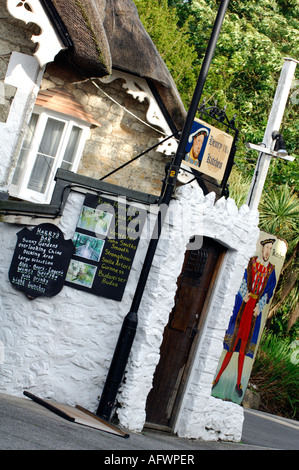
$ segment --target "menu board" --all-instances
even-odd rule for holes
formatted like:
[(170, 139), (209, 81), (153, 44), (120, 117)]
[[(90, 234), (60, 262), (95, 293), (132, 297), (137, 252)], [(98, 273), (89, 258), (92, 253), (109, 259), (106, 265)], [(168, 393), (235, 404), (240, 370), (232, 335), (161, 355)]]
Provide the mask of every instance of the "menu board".
[(32, 231), (25, 227), (21, 231), (17, 233), (17, 241), (9, 272), (9, 279), (14, 287), (24, 292), (27, 297), (31, 299), (41, 296), (51, 297), (58, 294), (62, 289), (71, 257), (74, 251), (74, 246), (72, 240), (65, 240), (62, 231), (54, 225), (49, 223), (37, 225)]
[(140, 235), (146, 216), (146, 211), (120, 201), (88, 194), (85, 199), (79, 218), (73, 240), (75, 251), (71, 260), (66, 278), (65, 284), (74, 288), (115, 300), (120, 301), (123, 295), (139, 241)]

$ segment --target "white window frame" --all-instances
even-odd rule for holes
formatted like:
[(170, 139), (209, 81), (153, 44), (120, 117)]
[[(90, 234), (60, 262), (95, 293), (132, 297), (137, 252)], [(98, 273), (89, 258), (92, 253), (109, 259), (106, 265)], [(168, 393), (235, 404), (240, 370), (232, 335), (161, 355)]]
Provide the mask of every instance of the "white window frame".
[[(72, 164), (69, 170), (73, 172), (77, 171), (85, 144), (90, 132), (90, 124), (67, 115), (60, 113), (41, 107), (35, 107), (32, 114), (38, 114), (38, 119), (34, 131), (34, 137), (31, 143), (24, 167), (18, 178), (17, 184), (11, 184), (9, 191), (10, 196), (33, 202), (46, 204), (50, 203), (55, 184), (54, 178), (57, 170), (61, 165), (73, 126), (79, 127), (82, 131)], [(27, 187), (29, 182), (32, 171), (37, 158), (38, 149), (43, 137), (47, 122), (49, 118), (62, 122), (65, 124), (51, 170), (52, 175), (49, 179), (45, 192), (41, 193)]]

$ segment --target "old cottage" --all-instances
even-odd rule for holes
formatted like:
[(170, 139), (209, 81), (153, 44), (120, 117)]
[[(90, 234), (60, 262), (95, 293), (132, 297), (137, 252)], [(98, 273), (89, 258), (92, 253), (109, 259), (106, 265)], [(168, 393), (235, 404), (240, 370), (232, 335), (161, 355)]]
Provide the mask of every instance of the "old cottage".
[[(123, 319), (130, 308), (153, 229), (167, 165), (176, 151), (178, 134), (184, 123), (186, 113), (172, 78), (140, 21), (134, 4), (129, 0), (83, 1), (1, 0), (0, 68), (0, 185), (1, 289), (0, 312), (0, 392), (21, 396), (26, 389), (39, 396), (71, 405), (78, 403), (94, 413), (103, 388)], [(146, 425), (172, 430), (182, 437), (240, 440), (244, 413), (240, 406), (211, 396), (212, 383), (222, 349), (222, 342), (243, 272), (255, 249), (258, 233), (258, 213), (244, 206), (239, 210), (232, 199), (222, 197), (219, 188), (197, 179), (183, 178), (179, 179), (165, 222), (138, 313), (138, 327), (114, 411), (120, 426), (138, 432)], [(46, 244), (35, 250), (34, 230), (46, 223), (58, 227), (66, 241), (72, 240), (78, 250), (73, 256), (65, 282), (56, 295), (31, 294), (42, 273), (49, 277), (51, 259), (41, 262), (42, 256), (59, 256), (60, 244), (49, 255)], [(109, 242), (109, 254), (104, 244), (113, 216), (104, 207), (108, 202), (117, 209), (118, 230), (122, 219), (126, 221), (120, 244)], [(29, 259), (34, 253), (39, 273), (28, 296)], [(28, 260), (18, 258), (17, 274), (9, 276), (17, 242), (20, 249), (26, 247)], [(137, 227), (130, 225), (137, 213), (142, 214)], [(129, 228), (136, 234), (135, 245), (128, 238)], [(87, 224), (96, 223), (99, 235)], [(95, 289), (92, 283), (95, 277), (100, 285)], [(56, 269), (54, 277), (63, 271)]]

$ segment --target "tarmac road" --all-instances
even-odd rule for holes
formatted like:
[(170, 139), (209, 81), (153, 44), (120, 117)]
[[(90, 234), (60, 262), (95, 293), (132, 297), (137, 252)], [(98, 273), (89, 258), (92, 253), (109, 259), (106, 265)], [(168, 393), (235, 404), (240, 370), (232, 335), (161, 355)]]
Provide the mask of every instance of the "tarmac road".
[(291, 450), (299, 450), (299, 422), (262, 412), (249, 409), (244, 409), (245, 415), (242, 437), (242, 441), (249, 445), (258, 445), (259, 442), (261, 446), (272, 449)]
[[(121, 455), (131, 456), (139, 455), (139, 462), (146, 463), (140, 456), (144, 452), (148, 455), (156, 455), (155, 450), (171, 455), (175, 452), (198, 457), (198, 450), (244, 450), (299, 449), (299, 422), (285, 419), (251, 410), (246, 410), (241, 443), (221, 442), (211, 442), (199, 440), (184, 439), (165, 433), (159, 433), (155, 431), (148, 431), (140, 433), (129, 432), (129, 438), (125, 438), (68, 421), (40, 405), (25, 397), (14, 397), (4, 394), (0, 394), (0, 450), (102, 450), (100, 463), (114, 463), (103, 459), (114, 459)], [(138, 461), (125, 461), (132, 466), (137, 466)], [(154, 451), (151, 454), (145, 451)]]

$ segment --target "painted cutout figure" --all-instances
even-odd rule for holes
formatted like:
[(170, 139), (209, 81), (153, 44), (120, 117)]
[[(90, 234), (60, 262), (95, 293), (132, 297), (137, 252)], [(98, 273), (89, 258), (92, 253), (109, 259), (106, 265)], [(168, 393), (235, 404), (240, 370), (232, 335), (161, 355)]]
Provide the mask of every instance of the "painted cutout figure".
[(214, 391), (221, 379), (223, 373), (228, 366), (234, 353), (238, 353), (237, 376), (236, 381), (235, 392), (240, 399), (243, 395), (243, 391), (241, 382), (244, 362), (246, 356), (253, 358), (257, 343), (261, 326), (262, 311), (265, 305), (269, 303), (274, 291), (276, 284), (275, 266), (269, 262), (273, 244), (277, 241), (273, 238), (266, 238), (260, 242), (262, 249), (261, 255), (252, 257), (249, 261), (247, 269), (245, 271), (241, 286), (236, 297), (234, 308), (224, 340), (224, 346), (225, 354), (219, 370), (213, 383), (213, 391), (212, 395), (222, 397)]

